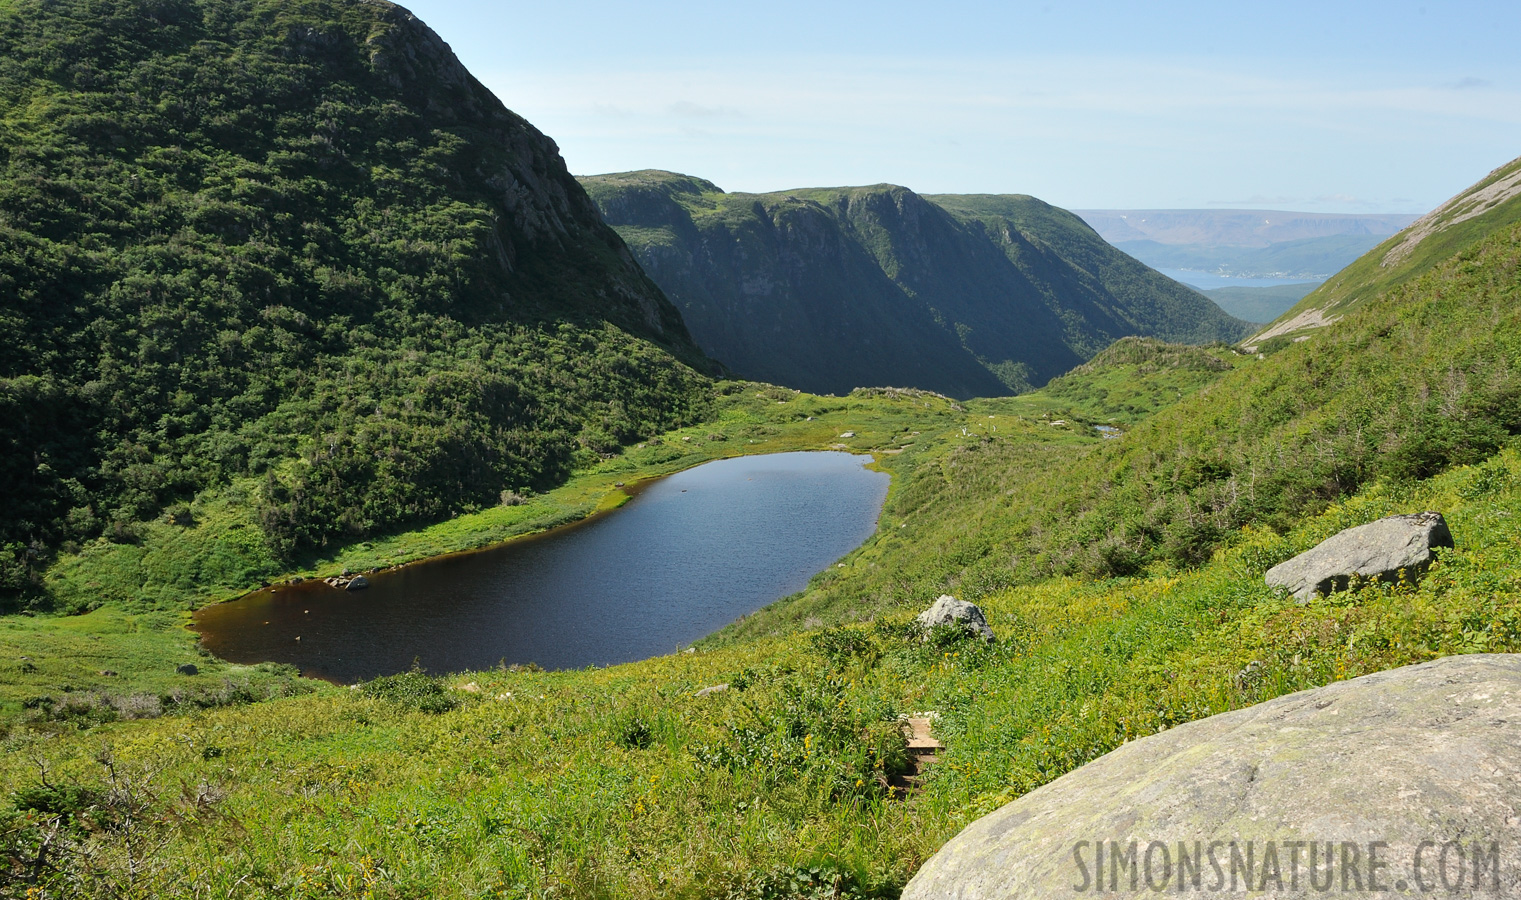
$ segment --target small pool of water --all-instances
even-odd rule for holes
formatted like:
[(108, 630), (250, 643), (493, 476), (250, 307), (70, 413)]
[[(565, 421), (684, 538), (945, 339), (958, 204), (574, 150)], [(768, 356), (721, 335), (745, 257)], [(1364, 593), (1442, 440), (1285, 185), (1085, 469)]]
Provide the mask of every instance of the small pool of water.
[(479, 552), (452, 556), (370, 576), (368, 590), (347, 592), (315, 582), (273, 588), (200, 610), (194, 618), (205, 647), (220, 657), (239, 663), (270, 661), (294, 664), (311, 676), (345, 683), (402, 671), (417, 663), (434, 674), (532, 662), (554, 669), (613, 664), (670, 653), (775, 600), (802, 589), (810, 578), (871, 536), (888, 490), (888, 475), (865, 468), (871, 458), (836, 452), (802, 452), (733, 458), (709, 463), (649, 484), (621, 509), (585, 522)]

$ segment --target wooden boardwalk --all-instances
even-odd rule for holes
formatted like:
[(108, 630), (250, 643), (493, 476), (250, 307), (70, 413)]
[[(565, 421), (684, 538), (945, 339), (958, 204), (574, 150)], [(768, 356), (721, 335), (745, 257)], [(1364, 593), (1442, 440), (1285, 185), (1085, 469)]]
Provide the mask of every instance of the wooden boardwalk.
[(938, 752), (944, 748), (943, 744), (932, 736), (932, 719), (928, 715), (903, 718), (902, 726), (907, 742), (907, 750), (911, 766), (909, 771), (893, 779), (888, 783), (895, 799), (905, 800), (919, 791), (925, 770), (938, 760)]

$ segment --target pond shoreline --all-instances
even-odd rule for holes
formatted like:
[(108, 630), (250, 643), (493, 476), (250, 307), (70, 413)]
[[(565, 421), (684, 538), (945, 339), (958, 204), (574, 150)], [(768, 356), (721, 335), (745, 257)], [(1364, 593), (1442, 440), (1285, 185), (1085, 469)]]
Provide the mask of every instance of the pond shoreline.
[[(891, 479), (871, 453), (788, 451), (777, 454), (739, 454), (617, 488), (624, 501), (567, 525), (374, 573), (366, 589), (350, 592), (315, 579), (281, 583), (196, 611), (191, 622), (207, 651), (236, 664), (287, 663), (324, 680), (347, 683), (422, 665), (429, 670), (461, 671), (532, 662), (558, 669), (615, 664), (672, 652), (806, 586), (813, 575), (862, 546), (876, 531)], [(644, 497), (618, 518), (602, 515)]]
[[(408, 559), (387, 565), (351, 569), (342, 566), (336, 571), (326, 568), (310, 570), (310, 574), (287, 574), (233, 596), (212, 599), (196, 607), (193, 613), (218, 604), (236, 602), (254, 594), (275, 588), (305, 585), (340, 577), (380, 575), (495, 550), (515, 544), (561, 534), (571, 529), (587, 525), (621, 509), (641, 493), (660, 481), (708, 464), (725, 460), (800, 452), (826, 453), (843, 452), (858, 456), (869, 456), (873, 459), (867, 466), (877, 471), (887, 471), (877, 467), (881, 455), (902, 452), (897, 450), (854, 450), (838, 443), (814, 448), (774, 449), (702, 457), (681, 468), (634, 477), (633, 481), (613, 483), (594, 506), (583, 514), (554, 521), (546, 526), (501, 537), (487, 537), (481, 543)], [(447, 521), (456, 522), (466, 517), (459, 516)], [(331, 590), (342, 592), (345, 588), (335, 587)], [(401, 532), (401, 536), (417, 532)]]

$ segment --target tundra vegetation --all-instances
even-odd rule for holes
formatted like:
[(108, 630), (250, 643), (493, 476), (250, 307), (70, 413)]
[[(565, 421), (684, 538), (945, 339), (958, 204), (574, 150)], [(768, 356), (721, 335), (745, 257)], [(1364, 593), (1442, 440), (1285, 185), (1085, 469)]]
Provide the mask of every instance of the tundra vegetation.
[[(257, 0), (21, 0), (0, 5), (0, 97), (5, 98), (0, 267), (10, 341), (0, 351), (7, 594), (0, 639), (0, 894), (46, 897), (893, 897), (920, 863), (965, 822), (1137, 736), (1294, 690), (1445, 654), (1516, 650), (1521, 639), (1521, 301), (1521, 230), (1509, 200), (1427, 241), (1391, 268), (1372, 263), (1339, 320), (1302, 340), (1266, 340), (1256, 353), (1127, 339), (1038, 392), (961, 403), (923, 391), (871, 388), (833, 397), (711, 377), (672, 309), (632, 263), (538, 132), (491, 101), (427, 32), (388, 4)], [(543, 673), (529, 663), (473, 673), (402, 672), (351, 688), (307, 681), (282, 666), (232, 666), (198, 654), (184, 625), (189, 610), (278, 578), (383, 566), (509, 538), (617, 505), (624, 483), (735, 453), (841, 446), (873, 454), (894, 479), (877, 534), (800, 591), (681, 653), (609, 669)], [(1263, 571), (1344, 527), (1423, 508), (1443, 511), (1457, 540), (1419, 582), (1365, 585), (1302, 605), (1263, 584)], [(981, 605), (998, 641), (911, 629), (914, 614), (945, 592)], [(900, 715), (931, 712), (945, 749), (909, 792)]]
[[(1176, 553), (1161, 534), (1138, 544), (1122, 576), (1100, 546), (1047, 553), (1035, 568), (1017, 552), (1029, 541), (990, 542), (1025, 521), (1046, 530), (1062, 522), (1058, 499), (1090, 471), (1116, 476), (1134, 444), (1174, 445), (1151, 425), (1190, 407), (1202, 415), (1235, 385), (1277, 371), (1299, 392), (1306, 343), (1262, 359), (1133, 342), (1043, 393), (960, 405), (922, 393), (869, 391), (833, 399), (732, 382), (723, 398), (725, 446), (824, 422), (815, 439), (852, 429), (896, 479), (877, 535), (808, 587), (681, 654), (600, 670), (542, 673), (529, 666), (441, 676), (410, 672), (351, 689), (309, 684), (301, 694), (257, 701), (297, 683), (208, 661), (203, 675), (174, 679), (243, 695), (162, 704), (157, 711), (118, 701), (94, 714), (60, 712), (80, 690), (13, 707), (0, 777), (13, 793), (4, 834), (18, 885), (42, 858), (39, 883), (51, 892), (138, 896), (495, 896), (890, 897), (937, 847), (971, 819), (1137, 736), (1306, 687), (1451, 653), (1521, 648), (1521, 570), (1518, 566), (1521, 456), (1509, 443), (1433, 474), (1380, 473), (1336, 495), (1292, 492), (1267, 510), (1297, 510), (1287, 528), (1265, 516), (1208, 537), (1209, 556)], [(1398, 511), (1443, 509), (1458, 541), (1418, 583), (1367, 585), (1303, 605), (1262, 583), (1263, 571), (1343, 528)], [(954, 633), (914, 634), (912, 615), (942, 591), (977, 601), (999, 637), (992, 645)], [(946, 748), (907, 798), (893, 788), (910, 767), (897, 717), (926, 711)], [(1124, 434), (1102, 439), (1092, 426), (1114, 421)], [(117, 637), (99, 635), (101, 660), (115, 653)], [(655, 447), (690, 447), (676, 432)], [(1164, 406), (1123, 415), (1143, 399)], [(17, 624), (80, 622), (38, 617)], [(173, 696), (158, 685), (135, 693)]]

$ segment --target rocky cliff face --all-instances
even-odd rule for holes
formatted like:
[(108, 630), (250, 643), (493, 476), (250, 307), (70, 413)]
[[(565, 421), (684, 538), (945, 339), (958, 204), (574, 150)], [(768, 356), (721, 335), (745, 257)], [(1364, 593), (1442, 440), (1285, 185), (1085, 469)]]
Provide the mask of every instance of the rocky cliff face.
[(915, 386), (958, 396), (1003, 394), (1041, 383), (1083, 361), (1116, 338), (1132, 334), (1201, 341), (1238, 338), (1246, 328), (1203, 299), (1109, 247), (1078, 219), (1029, 197), (925, 197), (897, 186), (801, 190), (762, 195), (726, 194), (707, 181), (663, 172), (638, 172), (581, 179), (600, 209), (635, 251), (644, 267), (679, 307), (700, 346), (741, 374), (809, 390), (838, 393), (869, 385)]

